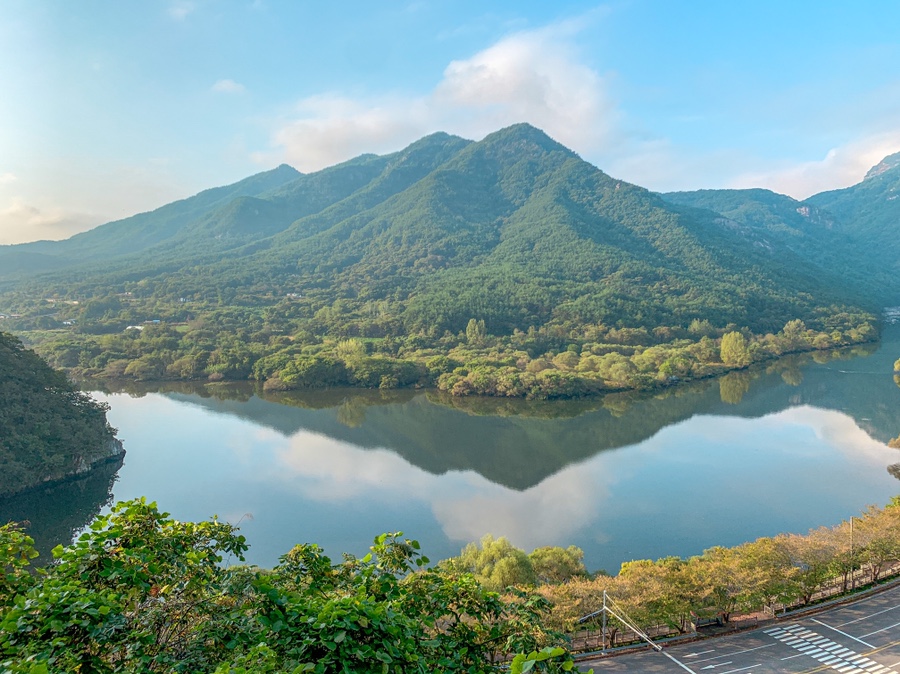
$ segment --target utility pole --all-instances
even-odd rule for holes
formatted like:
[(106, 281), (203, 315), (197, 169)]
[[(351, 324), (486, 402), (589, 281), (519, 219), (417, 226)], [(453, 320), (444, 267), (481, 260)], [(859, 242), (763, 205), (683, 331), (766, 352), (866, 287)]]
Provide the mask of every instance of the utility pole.
[(853, 521), (855, 517), (851, 516), (850, 521), (850, 544), (851, 560), (850, 558), (851, 566), (851, 591), (855, 590), (855, 559), (854, 548), (853, 525)]
[(605, 589), (603, 593), (602, 626), (602, 652), (605, 653), (606, 649), (606, 641), (607, 619), (607, 608), (606, 604), (607, 594)]

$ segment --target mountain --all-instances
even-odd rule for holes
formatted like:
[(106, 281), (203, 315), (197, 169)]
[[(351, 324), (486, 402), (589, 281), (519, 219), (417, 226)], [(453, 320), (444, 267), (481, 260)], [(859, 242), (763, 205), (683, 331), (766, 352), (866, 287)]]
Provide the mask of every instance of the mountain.
[(862, 182), (847, 188), (820, 193), (807, 199), (807, 203), (827, 210), (835, 215), (840, 224), (840, 229), (868, 254), (868, 267), (874, 261), (892, 270), (895, 275), (900, 272), (900, 152), (889, 156), (869, 171)]
[(887, 157), (870, 169), (860, 183), (847, 188), (819, 193), (801, 202), (764, 189), (732, 190), (704, 190), (663, 194), (663, 198), (672, 203), (708, 209), (741, 224), (758, 230), (773, 247), (790, 250), (811, 262), (839, 273), (856, 294), (873, 299), (883, 305), (896, 305), (900, 300), (896, 279), (900, 269), (900, 152)]
[(885, 157), (881, 162), (880, 162), (869, 170), (863, 179), (870, 179), (897, 168), (900, 167), (900, 152)]
[[(460, 330), (473, 315), (486, 320), (490, 331), (504, 333), (557, 319), (637, 325), (685, 325), (695, 317), (777, 330), (791, 316), (808, 314), (815, 304), (843, 303), (853, 299), (830, 269), (791, 248), (771, 248), (769, 232), (720, 217), (708, 210), (675, 206), (647, 190), (610, 177), (533, 127), (523, 124), (500, 130), (476, 144), (442, 134), (429, 136), (401, 152), (383, 157), (365, 156), (330, 169), (286, 181), (270, 192), (224, 187), (230, 198), (212, 199), (205, 193), (142, 216), (149, 228), (138, 236), (139, 219), (115, 222), (57, 245), (67, 256), (104, 257), (104, 272), (83, 273), (73, 289), (84, 295), (139, 279), (153, 293), (163, 284), (188, 299), (208, 301), (233, 287), (237, 298), (248, 288), (265, 289), (273, 295), (304, 291), (325, 306), (340, 300), (391, 300), (406, 332)], [(118, 242), (137, 239), (139, 255), (116, 255)], [(70, 276), (47, 276), (55, 288), (73, 288)], [(86, 249), (88, 239), (99, 241), (93, 250)]]
[[(39, 256), (42, 268), (59, 268), (90, 260), (105, 259), (146, 249), (166, 240), (177, 234), (182, 228), (218, 207), (225, 205), (240, 197), (257, 196), (294, 179), (301, 174), (286, 164), (272, 170), (258, 174), (231, 185), (206, 190), (192, 197), (163, 206), (155, 210), (105, 224), (62, 241), (42, 241), (11, 246), (0, 246), (0, 262), (8, 272), (7, 260), (22, 260), (24, 255)], [(16, 264), (20, 272), (22, 265)]]
[[(0, 304), (7, 326), (29, 333), (52, 363), (88, 374), (142, 379), (216, 377), (272, 379), (271, 387), (315, 380), (388, 387), (435, 383), (441, 374), (468, 376), (476, 367), (512, 368), (533, 375), (548, 367), (562, 378), (532, 394), (564, 395), (574, 362), (550, 363), (561, 350), (599, 358), (613, 351), (636, 358), (618, 374), (593, 379), (610, 389), (618, 382), (665, 381), (676, 371), (685, 376), (699, 362), (715, 364), (719, 347), (641, 359), (637, 348), (683, 340), (679, 347), (744, 326), (764, 337), (798, 318), (806, 322), (782, 347), (772, 341), (758, 345), (761, 359), (813, 342), (817, 330), (819, 347), (866, 341), (874, 335), (866, 313), (881, 306), (870, 292), (872, 281), (848, 255), (850, 238), (825, 210), (762, 191), (717, 196), (661, 195), (611, 177), (531, 125), (517, 124), (474, 142), (442, 133), (430, 134), (395, 154), (363, 156), (304, 176), (286, 166), (65, 240), (0, 249), (0, 269), (15, 256), (42, 256), (31, 270), (8, 272)], [(428, 358), (468, 345), (473, 349), (433, 366)], [(340, 341), (353, 337), (367, 341), (341, 348)], [(597, 374), (599, 365), (587, 359), (585, 372)]]
[(823, 235), (833, 231), (836, 223), (835, 217), (827, 211), (766, 189), (706, 189), (695, 191), (667, 193), (660, 195), (669, 202), (711, 210), (746, 226), (754, 227), (771, 235), (783, 237), (785, 241), (795, 240), (796, 248), (802, 250), (802, 246), (811, 242), (806, 237)]
[(868, 245), (867, 238), (854, 236), (843, 221), (830, 211), (816, 205), (810, 201), (801, 201), (764, 189), (722, 189), (667, 193), (660, 196), (671, 203), (711, 210), (743, 226), (752, 228), (771, 250), (789, 252), (825, 269), (840, 273), (844, 283), (850, 285), (859, 296), (875, 298), (886, 304), (897, 298), (884, 290), (892, 287), (893, 270), (873, 268), (869, 263), (873, 249), (880, 244)]

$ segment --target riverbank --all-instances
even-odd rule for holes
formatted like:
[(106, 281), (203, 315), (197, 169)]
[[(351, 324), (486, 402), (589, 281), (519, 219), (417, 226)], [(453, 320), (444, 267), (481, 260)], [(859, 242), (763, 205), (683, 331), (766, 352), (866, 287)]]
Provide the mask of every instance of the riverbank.
[(271, 345), (248, 343), (232, 353), (220, 348), (209, 351), (199, 348), (174, 326), (154, 324), (128, 335), (89, 336), (69, 334), (62, 342), (46, 334), (37, 340), (42, 354), (77, 378), (143, 381), (255, 381), (271, 392), (344, 387), (389, 389), (434, 388), (457, 397), (474, 396), (537, 399), (570, 399), (626, 390), (653, 390), (736, 372), (792, 354), (826, 352), (839, 348), (876, 343), (879, 337), (873, 318), (840, 314), (828, 317), (820, 330), (811, 330), (800, 320), (789, 321), (780, 332), (760, 335), (731, 328), (718, 329), (698, 320), (685, 329), (594, 329), (552, 337), (520, 332), (503, 338), (488, 335), (450, 336), (431, 346), (418, 338), (396, 339), (323, 339), (312, 344), (283, 339)]
[(35, 353), (25, 348), (19, 340), (6, 333), (0, 333), (0, 428), (4, 429), (0, 442), (0, 495), (9, 496), (88, 473), (95, 465), (120, 458), (125, 451), (106, 418), (108, 407), (99, 403), (73, 385), (62, 372), (54, 370)]
[(84, 479), (91, 473), (108, 465), (112, 466), (113, 473), (123, 464), (126, 452), (122, 442), (116, 438), (111, 438), (104, 449), (97, 453), (89, 452), (78, 456), (70, 472), (45, 476), (40, 481), (22, 485), (19, 489), (3, 491), (0, 495), (0, 505), (17, 498), (63, 485), (80, 481)]

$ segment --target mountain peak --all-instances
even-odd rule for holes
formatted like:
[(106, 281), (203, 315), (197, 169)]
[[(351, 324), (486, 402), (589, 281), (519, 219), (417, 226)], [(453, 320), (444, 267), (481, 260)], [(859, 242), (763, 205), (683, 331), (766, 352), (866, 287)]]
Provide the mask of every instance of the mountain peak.
[(522, 146), (526, 144), (534, 146), (545, 151), (563, 151), (569, 154), (574, 154), (571, 150), (553, 139), (543, 131), (528, 123), (522, 122), (501, 129), (488, 135), (480, 142), (485, 145), (505, 144)]
[(864, 180), (876, 177), (900, 166), (900, 152), (885, 157), (881, 162), (870, 169), (865, 176)]

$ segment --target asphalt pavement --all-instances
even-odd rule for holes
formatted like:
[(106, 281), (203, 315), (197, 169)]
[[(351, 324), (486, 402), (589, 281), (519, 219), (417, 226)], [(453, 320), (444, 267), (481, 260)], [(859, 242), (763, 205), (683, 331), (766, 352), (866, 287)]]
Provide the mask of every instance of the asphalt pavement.
[(596, 674), (619, 672), (657, 674), (736, 674), (743, 671), (752, 674), (809, 674), (813, 672), (839, 672), (843, 674), (900, 674), (900, 584), (890, 589), (855, 602), (803, 617), (781, 619), (751, 631), (665, 647), (661, 653), (651, 649), (600, 659), (578, 661), (581, 671), (593, 668)]

